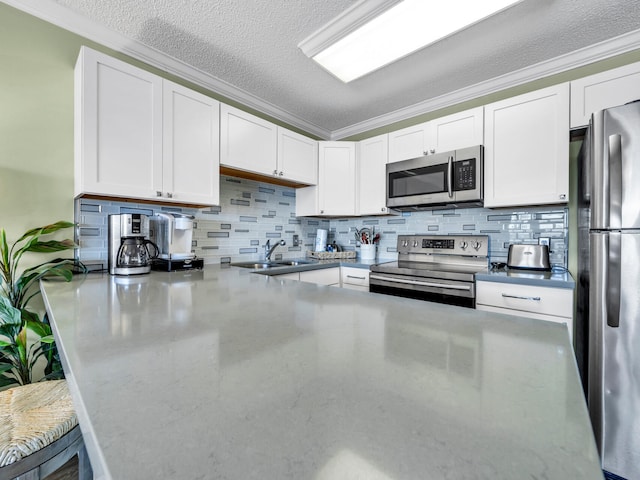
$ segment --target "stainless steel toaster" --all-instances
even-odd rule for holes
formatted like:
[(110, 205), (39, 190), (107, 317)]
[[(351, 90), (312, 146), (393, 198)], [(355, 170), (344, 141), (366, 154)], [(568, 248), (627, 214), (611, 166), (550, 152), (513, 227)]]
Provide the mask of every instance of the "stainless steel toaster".
[(535, 245), (513, 244), (509, 246), (507, 265), (508, 268), (539, 270), (550, 270), (549, 251), (548, 245)]

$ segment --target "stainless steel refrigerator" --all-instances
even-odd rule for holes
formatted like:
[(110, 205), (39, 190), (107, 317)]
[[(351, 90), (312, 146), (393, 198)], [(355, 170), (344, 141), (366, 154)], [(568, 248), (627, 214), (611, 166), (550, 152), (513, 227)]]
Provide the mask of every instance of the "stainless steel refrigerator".
[(578, 322), (581, 327), (576, 348), (585, 386), (590, 414), (604, 470), (627, 479), (640, 479), (640, 101), (594, 113), (585, 137), (579, 163), (580, 188), (579, 193), (579, 235)]

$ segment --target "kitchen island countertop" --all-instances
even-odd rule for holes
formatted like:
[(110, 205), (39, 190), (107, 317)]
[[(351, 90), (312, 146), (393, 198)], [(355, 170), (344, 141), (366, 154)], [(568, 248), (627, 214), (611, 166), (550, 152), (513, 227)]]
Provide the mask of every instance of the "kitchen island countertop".
[(437, 478), (458, 479), (602, 479), (599, 461), (566, 328), (553, 323), (395, 297), (268, 277), (235, 267), (207, 266), (203, 271), (162, 273), (131, 277), (91, 274), (68, 283), (46, 280), (41, 286), (96, 479), (395, 479)]

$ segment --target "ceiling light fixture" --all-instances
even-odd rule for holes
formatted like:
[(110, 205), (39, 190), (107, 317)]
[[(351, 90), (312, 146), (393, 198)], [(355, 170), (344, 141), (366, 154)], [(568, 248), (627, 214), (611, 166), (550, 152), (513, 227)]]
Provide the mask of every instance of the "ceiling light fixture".
[(361, 0), (298, 45), (303, 52), (345, 83), (349, 82), (389, 64), (441, 39), (470, 26), (522, 0)]

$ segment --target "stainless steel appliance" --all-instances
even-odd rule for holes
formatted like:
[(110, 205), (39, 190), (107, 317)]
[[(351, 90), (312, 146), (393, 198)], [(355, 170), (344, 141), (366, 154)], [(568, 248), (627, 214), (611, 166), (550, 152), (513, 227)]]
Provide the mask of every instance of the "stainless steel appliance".
[(151, 236), (158, 246), (159, 253), (152, 263), (152, 270), (170, 271), (203, 268), (203, 259), (198, 259), (192, 251), (192, 242), (194, 222), (194, 217), (190, 215), (177, 213), (160, 213), (151, 217)]
[(580, 156), (579, 227), (578, 323), (577, 342), (591, 419), (604, 470), (627, 479), (640, 479), (640, 187), (640, 101), (593, 113)]
[(481, 235), (399, 235), (397, 241), (398, 261), (378, 264), (370, 267), (370, 291), (404, 297), (422, 299), (436, 302), (475, 308), (475, 273), (488, 271), (488, 259), (489, 237)]
[(547, 271), (551, 270), (549, 255), (549, 249), (548, 245), (511, 244), (508, 251), (507, 267), (517, 269), (530, 270)]
[[(143, 214), (116, 214), (108, 216), (108, 261), (109, 273), (113, 275), (132, 275), (149, 273), (151, 268), (151, 260), (157, 253), (157, 247), (149, 239), (149, 217)], [(152, 252), (149, 251), (149, 246), (152, 246)]]
[(407, 160), (386, 164), (387, 207), (397, 210), (408, 211), (464, 205), (469, 206), (483, 206), (483, 146), (476, 146), (453, 151), (429, 155)]

